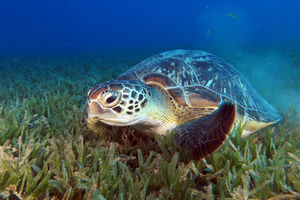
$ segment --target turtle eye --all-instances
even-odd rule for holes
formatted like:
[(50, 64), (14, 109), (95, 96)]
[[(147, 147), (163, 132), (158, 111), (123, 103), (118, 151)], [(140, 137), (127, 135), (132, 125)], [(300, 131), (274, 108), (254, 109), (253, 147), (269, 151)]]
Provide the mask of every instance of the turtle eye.
[(116, 105), (120, 102), (120, 93), (116, 91), (111, 90), (107, 90), (105, 91), (101, 94), (101, 98), (102, 104), (106, 107), (112, 107)]
[(117, 98), (117, 96), (115, 95), (113, 95), (111, 96), (106, 99), (106, 103), (109, 104), (114, 102)]

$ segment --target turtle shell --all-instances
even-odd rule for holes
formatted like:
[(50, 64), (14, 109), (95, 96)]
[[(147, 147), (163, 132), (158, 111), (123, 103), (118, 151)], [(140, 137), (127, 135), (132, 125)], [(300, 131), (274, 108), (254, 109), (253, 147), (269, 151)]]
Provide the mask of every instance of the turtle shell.
[(239, 115), (244, 121), (248, 120), (258, 122), (269, 123), (273, 123), (277, 121), (281, 118), (277, 110), (258, 94), (248, 82), (244, 76), (231, 65), (214, 55), (204, 51), (192, 50), (172, 50), (155, 55), (141, 62), (129, 70), (118, 77), (118, 80), (140, 80), (149, 85), (157, 85), (161, 87), (173, 97), (177, 103), (184, 107), (196, 108), (211, 107), (218, 107), (224, 101), (236, 102), (237, 107), (237, 111)]

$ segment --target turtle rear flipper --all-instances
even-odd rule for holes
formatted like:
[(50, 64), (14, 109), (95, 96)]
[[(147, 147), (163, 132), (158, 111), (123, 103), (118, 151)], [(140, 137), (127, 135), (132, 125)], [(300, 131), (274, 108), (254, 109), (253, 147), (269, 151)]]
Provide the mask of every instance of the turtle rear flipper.
[(191, 122), (186, 123), (175, 128), (175, 136), (177, 141), (183, 148), (188, 150), (192, 152), (193, 159), (200, 159), (212, 153), (218, 149), (224, 142), (231, 131), (233, 127), (235, 121), (236, 115), (236, 109), (235, 104), (227, 102), (220, 105), (219, 109), (210, 114)]

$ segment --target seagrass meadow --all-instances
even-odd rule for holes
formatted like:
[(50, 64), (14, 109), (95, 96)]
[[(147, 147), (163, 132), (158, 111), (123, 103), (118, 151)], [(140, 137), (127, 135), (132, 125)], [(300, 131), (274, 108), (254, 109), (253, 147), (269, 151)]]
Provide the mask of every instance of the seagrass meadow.
[[(120, 74), (147, 57), (160, 51), (148, 51), (144, 54), (138, 53), (102, 53), (85, 56), (77, 56), (0, 58), (0, 199), (14, 198), (33, 199), (178, 199), (300, 199), (300, 140), (299, 99), (300, 81), (299, 77), (300, 65), (299, 50), (283, 51), (266, 55), (257, 50), (244, 50), (243, 57), (239, 51), (229, 54), (224, 51), (218, 53), (234, 64), (247, 67), (254, 63), (265, 62), (273, 60), (273, 64), (286, 64), (293, 69), (288, 78), (280, 78), (281, 86), (268, 85), (263, 74), (249, 77), (255, 88), (264, 81), (264, 85), (258, 91), (281, 111), (283, 119), (277, 126), (267, 128), (247, 138), (241, 138), (242, 126), (236, 127), (224, 145), (215, 153), (200, 161), (191, 161), (187, 153), (176, 144), (172, 133), (168, 133), (166, 137), (147, 138), (128, 127), (119, 128), (106, 126), (99, 123), (96, 132), (89, 132), (85, 109), (87, 90), (95, 84), (114, 79)], [(250, 76), (254, 71), (247, 71), (251, 67), (239, 69)]]

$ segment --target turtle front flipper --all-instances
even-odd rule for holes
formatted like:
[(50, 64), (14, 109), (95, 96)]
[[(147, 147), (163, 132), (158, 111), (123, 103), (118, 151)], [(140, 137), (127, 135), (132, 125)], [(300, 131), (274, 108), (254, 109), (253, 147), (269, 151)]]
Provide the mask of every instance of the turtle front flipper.
[(235, 121), (236, 115), (236, 106), (232, 103), (227, 102), (220, 105), (219, 109), (210, 114), (191, 122), (186, 123), (179, 126), (175, 128), (175, 137), (178, 143), (185, 149), (192, 152), (193, 159), (198, 160), (212, 153), (218, 149), (224, 142), (232, 130)]

